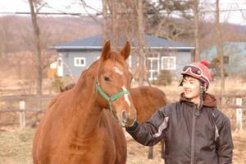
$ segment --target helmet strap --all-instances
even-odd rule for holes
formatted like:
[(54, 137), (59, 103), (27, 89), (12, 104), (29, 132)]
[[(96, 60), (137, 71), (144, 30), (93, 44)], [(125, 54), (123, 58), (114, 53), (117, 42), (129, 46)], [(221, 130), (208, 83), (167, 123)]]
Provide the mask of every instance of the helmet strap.
[(196, 116), (199, 116), (200, 115), (201, 109), (204, 103), (205, 94), (206, 90), (205, 83), (204, 82), (200, 82), (200, 94), (199, 92), (200, 96), (199, 95), (200, 99), (200, 102), (198, 107), (195, 113)]

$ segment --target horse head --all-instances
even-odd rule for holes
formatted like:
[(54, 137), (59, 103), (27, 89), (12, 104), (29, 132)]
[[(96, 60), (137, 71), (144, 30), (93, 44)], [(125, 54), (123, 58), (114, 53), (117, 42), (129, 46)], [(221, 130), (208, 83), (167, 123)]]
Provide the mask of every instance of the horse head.
[(133, 124), (137, 117), (135, 108), (129, 91), (132, 78), (132, 75), (128, 69), (126, 61), (130, 54), (130, 43), (126, 42), (125, 46), (119, 51), (112, 51), (110, 41), (107, 41), (104, 46), (102, 52), (101, 56), (99, 60), (100, 63), (96, 83), (97, 97), (97, 101), (100, 106), (104, 108), (110, 109), (115, 118), (120, 122), (122, 126), (130, 126)]

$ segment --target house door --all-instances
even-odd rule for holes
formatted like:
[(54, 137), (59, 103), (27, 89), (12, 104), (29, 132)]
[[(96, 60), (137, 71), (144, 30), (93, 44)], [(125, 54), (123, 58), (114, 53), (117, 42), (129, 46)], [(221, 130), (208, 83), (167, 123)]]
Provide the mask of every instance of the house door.
[(146, 62), (148, 63), (146, 63), (148, 70), (148, 80), (153, 81), (153, 80), (157, 80), (158, 79), (159, 69), (159, 58), (157, 57), (149, 57)]

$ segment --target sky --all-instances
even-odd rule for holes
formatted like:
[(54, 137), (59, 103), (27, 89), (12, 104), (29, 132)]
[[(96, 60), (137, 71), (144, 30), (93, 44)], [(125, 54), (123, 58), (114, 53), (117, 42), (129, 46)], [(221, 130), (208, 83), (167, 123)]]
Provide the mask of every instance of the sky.
[[(101, 0), (84, 0), (88, 6), (91, 6), (95, 9), (91, 9), (87, 7), (85, 11), (83, 7), (81, 7), (81, 3), (82, 4), (80, 0), (46, 0), (48, 3), (48, 7), (42, 9), (41, 11), (46, 12), (64, 12), (69, 13), (69, 12), (86, 14), (88, 12), (94, 14), (99, 11), (99, 13), (102, 9)], [(220, 9), (224, 12), (221, 12), (221, 18), (222, 22), (225, 22), (237, 24), (246, 25), (246, 0), (220, 0)], [(0, 13), (5, 14), (3, 13), (25, 12), (29, 12), (28, 0), (0, 0)], [(214, 5), (215, 0), (210, 0), (213, 7)]]
[(246, 25), (246, 0), (220, 0), (220, 9), (224, 12), (221, 12), (221, 20), (224, 20), (224, 22), (233, 23), (237, 24)]
[[(88, 6), (93, 6), (94, 9), (86, 8), (87, 11), (84, 10), (82, 6), (82, 2), (79, 0), (43, 0), (49, 3), (48, 4), (48, 5), (41, 9), (42, 12), (63, 12), (70, 13), (68, 12), (77, 13), (88, 13), (86, 12), (92, 13), (96, 13), (96, 11), (101, 11), (102, 7), (101, 2), (101, 0), (84, 0)], [(13, 12), (26, 12), (30, 11), (29, 8), (28, 0), (0, 0), (0, 12), (10, 13)]]

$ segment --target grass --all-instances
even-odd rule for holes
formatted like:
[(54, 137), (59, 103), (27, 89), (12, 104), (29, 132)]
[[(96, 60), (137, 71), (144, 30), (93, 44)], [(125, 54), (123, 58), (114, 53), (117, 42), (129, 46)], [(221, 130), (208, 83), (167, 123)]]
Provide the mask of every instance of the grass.
[[(23, 129), (15, 129), (11, 128), (11, 129), (0, 130), (0, 164), (32, 164), (32, 145), (33, 137), (36, 129), (29, 129), (31, 128)], [(128, 155), (127, 164), (140, 164), (138, 163), (147, 164), (160, 164), (164, 161), (160, 158), (160, 149), (159, 145), (154, 148), (154, 159), (150, 160), (147, 159), (147, 148), (137, 143), (132, 139), (128, 139), (127, 148), (128, 146)], [(245, 164), (246, 160), (245, 154), (246, 152), (246, 131), (242, 131), (240, 132), (233, 132), (234, 152), (233, 159), (233, 163), (238, 164)]]
[(5, 164), (32, 164), (32, 157), (31, 159), (32, 153), (32, 142), (35, 129), (31, 129), (27, 128), (29, 129), (12, 129), (2, 130), (0, 133), (0, 163)]

